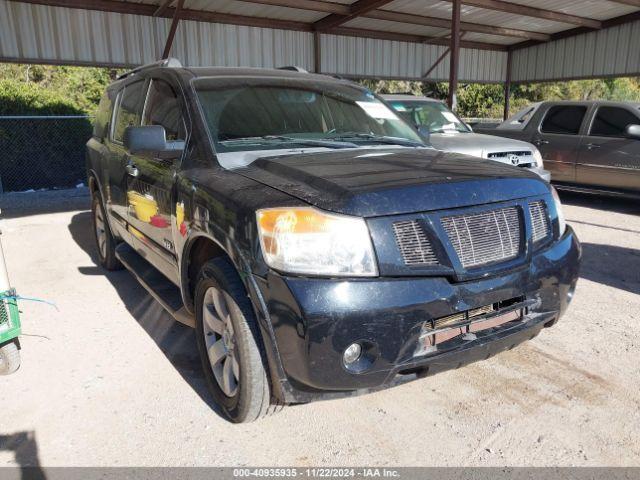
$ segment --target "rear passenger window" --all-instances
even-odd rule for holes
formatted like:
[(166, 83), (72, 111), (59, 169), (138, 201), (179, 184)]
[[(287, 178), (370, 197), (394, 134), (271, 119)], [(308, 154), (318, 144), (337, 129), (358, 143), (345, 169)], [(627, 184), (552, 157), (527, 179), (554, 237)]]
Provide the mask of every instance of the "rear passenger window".
[(109, 129), (108, 129), (112, 114), (112, 96), (115, 97), (115, 94), (111, 91), (107, 90), (101, 98), (94, 122), (94, 130), (93, 135), (101, 139), (107, 136)]
[(122, 142), (125, 129), (129, 126), (138, 126), (140, 123), (140, 114), (144, 85), (143, 80), (135, 83), (127, 85), (121, 95), (114, 121), (112, 138), (116, 141)]
[(633, 124), (640, 124), (640, 120), (634, 114), (623, 108), (615, 107), (600, 107), (597, 112), (596, 116), (591, 127), (590, 135), (595, 136), (620, 137), (626, 137), (626, 126)]
[(182, 140), (186, 139), (185, 125), (178, 98), (178, 96), (174, 90), (167, 82), (153, 79), (148, 92), (143, 119), (143, 125), (160, 125), (164, 127), (166, 132), (166, 137), (168, 141)]
[(541, 126), (541, 132), (546, 133), (577, 135), (587, 110), (587, 106), (564, 105), (566, 106), (554, 106), (549, 109)]

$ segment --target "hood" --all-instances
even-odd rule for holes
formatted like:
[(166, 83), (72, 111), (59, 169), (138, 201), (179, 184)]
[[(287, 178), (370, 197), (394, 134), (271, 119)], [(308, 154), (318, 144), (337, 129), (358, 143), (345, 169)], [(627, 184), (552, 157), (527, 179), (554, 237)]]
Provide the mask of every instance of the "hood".
[(435, 133), (430, 135), (430, 143), (435, 149), (451, 152), (455, 152), (478, 157), (486, 158), (489, 153), (499, 152), (520, 151), (534, 151), (535, 147), (531, 144), (523, 141), (490, 135), (474, 133), (467, 133), (453, 132), (451, 133)]
[(523, 169), (461, 155), (422, 148), (391, 148), (387, 149), (349, 149), (259, 158), (247, 166), (233, 171), (325, 210), (350, 215), (369, 217), (454, 208), (548, 194), (550, 189), (538, 176)]

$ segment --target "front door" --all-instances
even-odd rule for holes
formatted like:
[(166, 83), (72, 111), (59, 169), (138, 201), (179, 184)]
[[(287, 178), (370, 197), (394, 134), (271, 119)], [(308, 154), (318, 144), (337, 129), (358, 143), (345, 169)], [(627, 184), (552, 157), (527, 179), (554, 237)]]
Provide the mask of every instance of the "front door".
[[(130, 156), (128, 167), (128, 218), (130, 231), (135, 237), (134, 242), (143, 255), (152, 256), (161, 262), (159, 266), (161, 271), (171, 277), (175, 272), (176, 259), (173, 228), (176, 207), (173, 203), (176, 173), (180, 160), (162, 155), (140, 154)], [(142, 117), (142, 125), (159, 125), (164, 126), (168, 145), (183, 144), (186, 138), (185, 126), (178, 98), (173, 88), (164, 80), (151, 79)], [(163, 263), (167, 268), (162, 268)]]
[(640, 124), (640, 114), (626, 108), (617, 106), (600, 106), (595, 113), (589, 132), (581, 146), (577, 166), (577, 179), (578, 183), (592, 186), (640, 191), (640, 140), (627, 138), (625, 133), (628, 125), (635, 124)]
[(532, 143), (538, 147), (544, 160), (545, 168), (549, 170), (553, 181), (570, 182), (576, 182), (576, 168), (577, 154), (581, 140), (581, 127), (588, 109), (586, 105), (572, 105), (559, 105), (551, 106), (545, 115), (538, 131), (533, 135)]
[(124, 131), (129, 126), (138, 126), (140, 122), (145, 81), (140, 80), (128, 84), (120, 91), (116, 100), (109, 137), (106, 143), (110, 156), (105, 174), (107, 191), (105, 196), (107, 200), (107, 210), (123, 230), (126, 226), (127, 218), (127, 195), (128, 181), (125, 168), (129, 155), (123, 144)]

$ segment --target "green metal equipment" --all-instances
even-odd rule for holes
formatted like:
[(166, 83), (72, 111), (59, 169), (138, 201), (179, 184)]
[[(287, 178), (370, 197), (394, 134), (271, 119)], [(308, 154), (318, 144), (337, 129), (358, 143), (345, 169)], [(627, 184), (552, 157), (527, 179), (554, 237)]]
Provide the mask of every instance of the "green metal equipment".
[(20, 349), (19, 336), (21, 332), (21, 327), (17, 302), (16, 291), (11, 288), (6, 267), (5, 259), (1, 242), (0, 243), (0, 353), (0, 375), (6, 375), (14, 372), (20, 367)]

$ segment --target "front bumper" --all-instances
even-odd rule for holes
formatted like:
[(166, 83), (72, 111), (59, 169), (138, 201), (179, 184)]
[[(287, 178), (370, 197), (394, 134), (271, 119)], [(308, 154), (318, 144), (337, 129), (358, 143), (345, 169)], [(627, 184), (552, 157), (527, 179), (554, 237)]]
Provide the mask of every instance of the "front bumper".
[[(563, 237), (532, 257), (531, 263), (522, 268), (487, 278), (455, 283), (440, 277), (384, 278), (351, 280), (286, 277), (271, 271), (266, 278), (254, 277), (267, 309), (265, 317), (270, 320), (276, 353), (269, 358), (277, 358), (280, 368), (271, 370), (280, 378), (273, 378), (280, 388), (276, 390), (285, 402), (300, 402), (353, 394), (387, 387), (401, 381), (435, 373), (485, 358), (512, 347), (538, 334), (541, 329), (556, 322), (565, 311), (571, 299), (577, 280), (581, 246), (569, 227)], [(463, 341), (446, 351), (418, 357), (413, 356), (423, 322), (428, 319), (441, 317), (522, 296), (536, 301), (522, 321), (479, 332), (475, 340)], [(354, 373), (347, 370), (342, 363), (342, 353), (347, 346), (356, 341), (368, 345), (373, 360), (366, 371)]]

